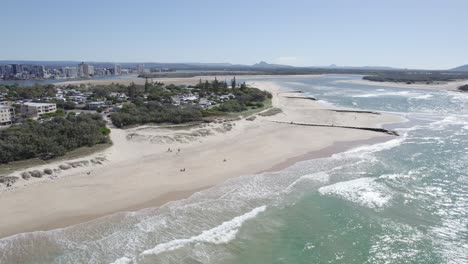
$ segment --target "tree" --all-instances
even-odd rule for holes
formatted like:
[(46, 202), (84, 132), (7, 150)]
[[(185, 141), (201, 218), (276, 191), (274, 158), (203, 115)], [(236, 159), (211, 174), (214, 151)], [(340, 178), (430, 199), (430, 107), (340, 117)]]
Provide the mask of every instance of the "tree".
[(236, 78), (234, 75), (234, 77), (231, 81), (231, 87), (234, 89), (236, 86)]
[(78, 116), (74, 115), (70, 115), (66, 117), (55, 117), (49, 121), (42, 122), (28, 121), (22, 124), (10, 127), (0, 131), (0, 164), (2, 163), (33, 158), (48, 159), (62, 155), (69, 151), (80, 147), (109, 142), (109, 132), (105, 127), (105, 123), (101, 116), (96, 114), (82, 114)]
[(150, 86), (149, 81), (148, 83), (148, 78), (146, 78), (145, 83), (144, 89), (145, 87), (144, 92), (147, 93), (148, 93)]
[(128, 87), (128, 95), (133, 101), (136, 96), (137, 88), (135, 83), (133, 81)]
[(247, 88), (247, 86), (245, 82), (243, 82), (240, 87), (240, 90), (245, 91)]
[(219, 83), (216, 77), (215, 78), (212, 84), (214, 92), (217, 93), (219, 90)]

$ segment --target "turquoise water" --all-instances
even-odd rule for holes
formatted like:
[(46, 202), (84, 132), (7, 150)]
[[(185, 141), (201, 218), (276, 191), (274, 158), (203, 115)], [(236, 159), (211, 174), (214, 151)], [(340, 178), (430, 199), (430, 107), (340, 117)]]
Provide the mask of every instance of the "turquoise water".
[(387, 111), (402, 115), (409, 121), (394, 127), (402, 135), (387, 142), (357, 148), (325, 158), (301, 162), (280, 172), (243, 176), (194, 195), (188, 199), (171, 203), (165, 206), (131, 213), (121, 213), (79, 225), (57, 230), (22, 234), (0, 240), (0, 263), (271, 263), (468, 263), (468, 107), (468, 94), (442, 91), (408, 90), (348, 84), (336, 81), (360, 77), (334, 75), (307, 79), (295, 78), (274, 80), (285, 89), (300, 89), (328, 104), (365, 110)]

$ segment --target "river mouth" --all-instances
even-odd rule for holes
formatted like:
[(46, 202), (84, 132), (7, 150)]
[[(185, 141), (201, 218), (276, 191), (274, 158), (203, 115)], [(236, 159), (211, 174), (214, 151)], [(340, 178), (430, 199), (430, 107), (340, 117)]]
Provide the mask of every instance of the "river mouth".
[[(390, 88), (362, 87), (354, 84), (336, 83), (332, 77), (322, 78), (300, 78), (275, 81), (289, 89), (301, 89), (305, 93), (337, 106), (364, 110), (394, 112), (403, 115), (409, 122), (388, 125), (384, 128), (395, 130), (401, 135), (390, 139), (352, 147), (335, 154), (305, 158), (277, 169), (231, 179), (215, 187), (196, 193), (187, 199), (172, 202), (158, 208), (150, 208), (135, 212), (119, 213), (90, 222), (58, 230), (22, 234), (0, 240), (0, 246), (5, 254), (0, 259), (6, 263), (16, 260), (22, 263), (65, 263), (70, 262), (107, 263), (341, 263), (423, 263), (463, 263), (467, 261), (466, 248), (468, 193), (467, 162), (468, 136), (468, 98), (458, 94), (442, 91), (394, 90)], [(341, 81), (344, 77), (357, 78), (352, 76), (338, 76)], [(290, 83), (301, 83), (300, 88)]]

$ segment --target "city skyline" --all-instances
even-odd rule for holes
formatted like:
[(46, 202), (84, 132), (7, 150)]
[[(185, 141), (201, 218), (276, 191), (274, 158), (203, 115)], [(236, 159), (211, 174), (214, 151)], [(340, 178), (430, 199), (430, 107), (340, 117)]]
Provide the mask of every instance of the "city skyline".
[(468, 8), (467, 1), (454, 0), (442, 2), (436, 1), (393, 1), (389, 4), (372, 1), (290, 1), (282, 3), (236, 1), (232, 3), (207, 0), (194, 3), (187, 1), (139, 1), (130, 3), (125, 1), (81, 1), (73, 4), (49, 0), (40, 2), (32, 1), (3, 3), (5, 21), (18, 21), (5, 28), (2, 34), (9, 37), (0, 51), (0, 60), (68, 61), (141, 62), (188, 63), (192, 62), (211, 63), (226, 63), (251, 65), (260, 61), (297, 66), (325, 66), (333, 64), (344, 66), (382, 66), (417, 69), (449, 69), (468, 63), (468, 34), (457, 31), (457, 25), (468, 24), (468, 18), (463, 14)]

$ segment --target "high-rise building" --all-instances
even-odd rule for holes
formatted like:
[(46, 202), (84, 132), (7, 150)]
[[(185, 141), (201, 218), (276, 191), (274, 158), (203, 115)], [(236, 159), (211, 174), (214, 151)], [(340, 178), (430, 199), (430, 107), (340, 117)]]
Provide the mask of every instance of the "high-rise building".
[(114, 66), (114, 75), (121, 75), (122, 71), (121, 65), (117, 64)]
[(137, 64), (137, 73), (139, 74), (143, 74), (145, 70), (145, 66), (143, 64), (139, 64), (138, 66)]
[(84, 73), (86, 76), (90, 76), (94, 75), (94, 66), (87, 64), (85, 64), (84, 69)]
[(23, 71), (23, 66), (20, 64), (12, 64), (12, 73), (15, 74), (22, 73)]
[(35, 76), (32, 77), (44, 78), (46, 74), (46, 71), (44, 66), (38, 65), (33, 65), (32, 67), (31, 65), (30, 72), (30, 73)]
[(83, 62), (79, 64), (77, 70), (79, 78), (80, 77), (88, 77), (94, 75), (94, 66), (87, 64)]
[(70, 78), (74, 78), (78, 76), (78, 72), (77, 68), (69, 67), (66, 67), (62, 68), (63, 75), (66, 77)]
[(77, 67), (77, 71), (78, 77), (83, 77), (84, 75), (84, 62), (80, 63)]

